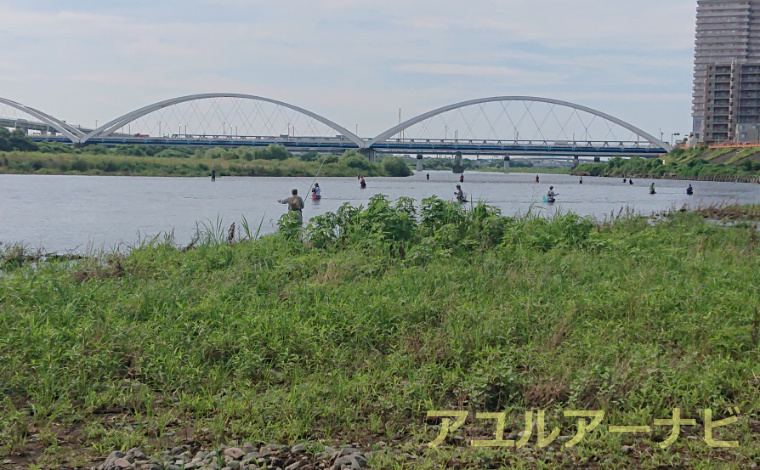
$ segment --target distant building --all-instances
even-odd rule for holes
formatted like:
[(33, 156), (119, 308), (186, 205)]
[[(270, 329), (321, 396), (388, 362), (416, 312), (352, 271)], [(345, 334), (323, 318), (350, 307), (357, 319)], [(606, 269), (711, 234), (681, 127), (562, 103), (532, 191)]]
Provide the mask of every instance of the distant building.
[(743, 131), (760, 124), (760, 0), (698, 0), (693, 99), (693, 132), (696, 140), (709, 143), (749, 141), (749, 136), (754, 134)]

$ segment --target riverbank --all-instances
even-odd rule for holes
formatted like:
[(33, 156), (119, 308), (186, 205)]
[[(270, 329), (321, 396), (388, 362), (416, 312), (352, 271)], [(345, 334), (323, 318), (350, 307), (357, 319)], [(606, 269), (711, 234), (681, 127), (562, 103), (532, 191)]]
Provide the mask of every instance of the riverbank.
[(760, 183), (760, 161), (754, 160), (760, 156), (757, 149), (747, 149), (743, 152), (738, 150), (732, 153), (730, 149), (719, 149), (724, 151), (710, 152), (706, 150), (695, 150), (687, 152), (682, 149), (676, 149), (662, 159), (657, 158), (647, 159), (635, 157), (630, 159), (614, 158), (604, 163), (582, 164), (572, 170), (572, 174), (580, 176), (594, 176), (624, 178), (629, 177), (636, 179), (669, 179), (699, 181)]
[[(113, 451), (138, 447), (151, 456), (185, 444), (191, 452), (229, 446), (305, 443), (305, 452), (315, 458), (327, 446), (361, 448), (370, 468), (478, 468), (500, 466), (515, 468), (651, 468), (723, 464), (750, 469), (760, 449), (760, 355), (757, 307), (760, 303), (760, 245), (754, 223), (714, 224), (701, 215), (677, 212), (655, 220), (627, 215), (600, 224), (569, 214), (552, 218), (504, 218), (484, 205), (462, 212), (462, 206), (430, 198), (417, 208), (404, 199), (392, 204), (376, 196), (368, 207), (319, 216), (303, 234), (283, 218), (280, 233), (256, 240), (244, 232), (228, 244), (226, 229), (204, 239), (208, 242), (185, 250), (162, 242), (148, 243), (128, 254), (5, 267), (0, 280), (0, 451), (5, 466), (48, 468), (97, 466)], [(507, 411), (505, 438), (519, 440), (527, 411), (546, 410), (547, 429), (559, 428), (557, 440), (540, 449), (533, 435), (525, 448), (480, 449), (469, 446), (470, 439), (494, 439), (493, 422), (475, 418), (475, 412)], [(671, 417), (675, 407), (699, 425), (682, 427), (679, 439), (666, 451), (658, 446), (671, 432), (667, 427), (640, 434), (615, 434), (609, 426), (640, 426)], [(716, 439), (740, 442), (738, 449), (713, 449), (704, 442), (706, 409), (715, 410), (715, 420), (726, 418), (733, 407), (740, 408), (740, 421), (715, 431)], [(468, 421), (434, 450), (427, 445), (439, 435), (441, 419), (425, 419), (431, 410), (467, 410)], [(566, 445), (577, 432), (577, 418), (563, 418), (564, 411), (604, 410), (603, 423), (572, 448)]]
[(321, 167), (321, 177), (355, 177), (359, 174), (366, 176), (407, 176), (413, 174), (399, 158), (387, 157), (379, 163), (370, 162), (364, 157), (353, 152), (348, 152), (342, 156), (329, 155), (320, 157), (311, 155), (308, 161), (285, 154), (281, 158), (265, 159), (256, 159), (252, 153), (230, 151), (216, 152), (211, 151), (184, 155), (177, 151), (161, 155), (129, 155), (85, 153), (0, 152), (0, 174), (79, 175), (180, 177), (208, 177), (214, 169), (218, 177), (231, 176), (314, 177)]

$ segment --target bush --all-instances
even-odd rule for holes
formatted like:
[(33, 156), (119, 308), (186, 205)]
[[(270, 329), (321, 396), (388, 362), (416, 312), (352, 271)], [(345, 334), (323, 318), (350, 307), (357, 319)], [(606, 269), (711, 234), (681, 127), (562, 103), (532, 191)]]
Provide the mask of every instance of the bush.
[(205, 154), (205, 158), (210, 159), (217, 159), (222, 158), (225, 152), (223, 149), (216, 147), (211, 149), (206, 150)]
[(365, 173), (372, 168), (372, 163), (364, 156), (355, 151), (347, 151), (340, 157), (339, 161), (345, 165), (349, 167), (361, 170), (363, 170)]
[(116, 155), (137, 156), (147, 156), (148, 154), (145, 149), (143, 145), (131, 145), (123, 144), (115, 147), (113, 151)]
[(225, 151), (221, 157), (225, 160), (238, 160), (239, 156), (236, 152), (232, 151)]
[(413, 173), (409, 166), (405, 163), (403, 159), (396, 157), (385, 157), (382, 161), (382, 166), (387, 175), (395, 177), (404, 177), (411, 176)]
[(42, 142), (38, 144), (38, 151), (42, 153), (61, 154), (67, 154), (74, 153), (75, 149), (71, 146), (58, 142)]
[(251, 161), (255, 158), (255, 154), (253, 149), (246, 147), (239, 147), (234, 150), (234, 151), (238, 156), (241, 159), (247, 161)]
[(179, 149), (172, 148), (170, 149), (165, 149), (159, 152), (154, 155), (155, 157), (164, 158), (188, 158), (189, 154)]
[(270, 145), (265, 148), (256, 149), (254, 153), (255, 159), (268, 160), (285, 160), (290, 158), (290, 154), (284, 146), (280, 145)]
[(88, 153), (92, 155), (104, 155), (108, 154), (108, 149), (109, 148), (104, 145), (99, 144), (95, 145), (89, 145), (83, 149), (85, 151), (82, 153)]
[(314, 152), (309, 152), (299, 155), (299, 159), (305, 162), (309, 162), (316, 161), (318, 160), (320, 156), (318, 153)]

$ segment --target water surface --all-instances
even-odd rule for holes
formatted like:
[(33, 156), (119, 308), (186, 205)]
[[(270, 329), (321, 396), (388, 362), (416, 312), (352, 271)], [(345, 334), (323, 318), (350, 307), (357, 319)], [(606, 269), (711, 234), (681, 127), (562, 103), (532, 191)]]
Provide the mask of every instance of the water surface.
[[(302, 196), (312, 183), (313, 178), (267, 178), (223, 177), (212, 183), (209, 178), (175, 178), (18, 175), (0, 175), (0, 243), (22, 242), (31, 247), (42, 247), (47, 252), (82, 251), (90, 249), (114, 250), (134, 244), (142, 238), (173, 230), (177, 243), (188, 243), (195, 231), (197, 222), (215, 223), (220, 217), (226, 226), (245, 217), (254, 228), (263, 220), (262, 232), (273, 232), (276, 228), (276, 221), (287, 209), (275, 200), (289, 196), (291, 189), (297, 188)], [(482, 200), (501, 209), (506, 216), (531, 211), (547, 215), (560, 211), (602, 218), (627, 207), (645, 215), (685, 205), (694, 206), (727, 203), (757, 203), (760, 199), (760, 184), (694, 182), (695, 196), (687, 196), (685, 191), (688, 181), (655, 180), (657, 195), (650, 195), (648, 189), (651, 180), (636, 180), (634, 185), (623, 184), (621, 179), (584, 177), (582, 186), (576, 176), (542, 174), (537, 185), (534, 174), (466, 173), (462, 188), (472, 201)], [(346, 201), (354, 205), (366, 204), (372, 195), (382, 193), (393, 199), (406, 195), (418, 201), (432, 195), (451, 200), (459, 177), (452, 173), (431, 171), (404, 178), (367, 178), (368, 188), (361, 190), (355, 178), (319, 178), (323, 198), (317, 202), (306, 199), (305, 219), (337, 209)], [(541, 200), (551, 184), (559, 195), (556, 204), (548, 206)]]

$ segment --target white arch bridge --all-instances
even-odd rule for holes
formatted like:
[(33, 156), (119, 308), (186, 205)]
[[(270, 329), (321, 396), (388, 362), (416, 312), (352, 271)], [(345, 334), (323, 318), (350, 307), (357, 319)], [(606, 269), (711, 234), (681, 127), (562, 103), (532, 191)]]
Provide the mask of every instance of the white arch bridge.
[(442, 107), (407, 120), (372, 138), (365, 138), (316, 113), (281, 101), (253, 95), (230, 93), (212, 93), (185, 96), (158, 102), (135, 110), (94, 128), (74, 126), (36, 109), (5, 98), (0, 98), (0, 126), (24, 130), (34, 140), (82, 144), (132, 144), (222, 147), (282, 145), (294, 152), (339, 152), (356, 149), (373, 159), (376, 153), (409, 154), (522, 155), (569, 157), (633, 156), (654, 157), (670, 151), (672, 147), (641, 129), (608, 114), (581, 105), (554, 99), (525, 96), (501, 96), (471, 100)]

